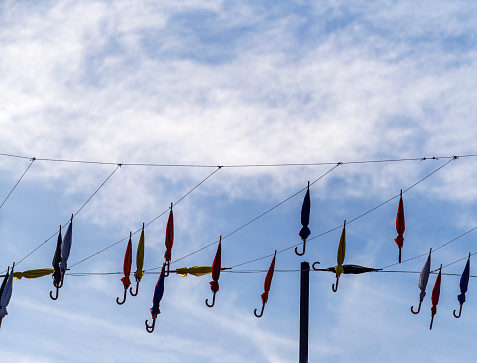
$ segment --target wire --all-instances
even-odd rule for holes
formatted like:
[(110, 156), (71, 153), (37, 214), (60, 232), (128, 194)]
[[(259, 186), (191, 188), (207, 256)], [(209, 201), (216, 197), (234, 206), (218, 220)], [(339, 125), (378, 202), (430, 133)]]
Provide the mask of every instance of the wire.
[[(435, 170), (428, 174), (424, 177), (403, 191), (404, 194), (416, 186), (420, 183), (428, 178), (432, 175), (446, 166), (452, 161), (457, 160), (457, 157), (454, 157), (448, 161)], [(384, 202), (349, 221), (347, 224), (349, 224), (359, 219), (373, 211), (395, 199), (402, 194), (399, 193)], [(255, 262), (272, 256), (275, 254), (270, 254), (265, 256), (261, 257), (245, 262), (230, 267), (233, 268)], [(343, 227), (340, 225), (320, 234), (311, 238), (307, 238), (307, 242), (315, 239), (332, 232)], [(277, 251), (277, 254), (279, 254), (302, 244), (302, 241), (298, 243), (288, 247), (282, 250)], [(397, 264), (394, 264), (383, 268), (391, 267)]]
[[(302, 192), (308, 188), (308, 186), (301, 189), (297, 192), (261, 214), (230, 233), (220, 239), (223, 240), (244, 228), (273, 210), (287, 201), (291, 199)], [(176, 260), (170, 263), (172, 264), (191, 256), (197, 253), (218, 243), (218, 240), (211, 243)], [(341, 164), (339, 163), (308, 185), (310, 186), (314, 184), (323, 178), (331, 172)], [(145, 271), (149, 271), (159, 269), (163, 266), (157, 267), (145, 270)]]
[[(110, 245), (91, 255), (70, 266), (71, 268), (95, 256), (96, 256), (112, 247), (124, 241), (129, 239), (129, 236), (128, 236), (116, 242), (115, 242)], [(189, 195), (201, 185), (213, 175), (223, 167), (218, 166), (216, 170), (211, 173), (199, 183), (177, 201), (174, 205), (178, 204), (185, 198)], [(170, 207), (163, 212), (151, 220), (151, 221), (144, 225), (144, 227), (147, 227), (163, 215), (168, 212)], [(142, 230), (142, 227), (137, 230), (130, 235), (134, 235)], [(148, 270), (143, 270), (146, 271)]]
[(1, 209), (10, 196), (23, 178), (24, 176), (30, 168), (35, 160), (37, 159), (33, 158), (30, 158), (31, 161), (28, 167), (27, 168), (16, 183), (9, 193), (0, 206), (0, 210)]
[[(105, 180), (95, 191), (80, 208), (73, 216), (75, 216), (84, 208), (86, 204), (90, 202), (91, 200), (97, 193), (120, 167), (122, 165), (118, 164), (117, 163), (117, 167), (115, 169)], [(17, 266), (23, 261), (35, 252), (49, 241), (59, 233), (59, 230), (58, 230), (46, 240), (42, 243), (20, 260), (16, 263)], [(68, 224), (70, 220), (69, 220), (62, 226), (64, 227)]]

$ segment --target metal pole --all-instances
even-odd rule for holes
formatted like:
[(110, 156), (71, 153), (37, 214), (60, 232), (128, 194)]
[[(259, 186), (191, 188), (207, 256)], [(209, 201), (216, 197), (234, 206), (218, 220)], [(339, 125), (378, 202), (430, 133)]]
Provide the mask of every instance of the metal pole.
[(310, 267), (308, 262), (301, 262), (301, 272), (300, 295), (300, 332), (299, 355), (299, 363), (308, 363), (308, 333), (309, 311), (309, 275)]

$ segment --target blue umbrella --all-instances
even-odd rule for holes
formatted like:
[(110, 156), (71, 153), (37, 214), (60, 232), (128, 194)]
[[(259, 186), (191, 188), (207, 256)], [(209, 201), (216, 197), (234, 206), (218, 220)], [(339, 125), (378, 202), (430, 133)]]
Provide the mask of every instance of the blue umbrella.
[(460, 304), (460, 307), (458, 315), (456, 315), (456, 310), (453, 311), (455, 318), (459, 318), (461, 316), (462, 306), (465, 301), (465, 294), (467, 291), (469, 279), (470, 271), (470, 258), (471, 254), (469, 253), (468, 259), (462, 275), (460, 281), (460, 289), (461, 293), (462, 294), (458, 295), (458, 300)]
[[(64, 274), (67, 269), (67, 261), (69, 257), (72, 243), (72, 222), (73, 216), (72, 214), (70, 221), (67, 231), (61, 243), (60, 249), (60, 253), (61, 261), (59, 262), (59, 266), (61, 277), (60, 283), (53, 283), (56, 288), (56, 296), (53, 296), (53, 292), (50, 290), (50, 298), (55, 301), (58, 297), (58, 291), (63, 285)], [(55, 254), (54, 263), (55, 265), (58, 252), (58, 247)], [(60, 237), (61, 235), (61, 228), (60, 230)]]
[(7, 315), (8, 315), (6, 308), (8, 305), (10, 301), (12, 294), (12, 289), (14, 270), (14, 264), (13, 265), (9, 275), (7, 271), (7, 273), (5, 277), (1, 287), (0, 302), (0, 327), (1, 325), (2, 319)]
[(310, 209), (311, 205), (309, 189), (310, 184), (308, 183), (307, 191), (306, 193), (303, 202), (301, 212), (301, 223), (303, 227), (301, 229), (299, 233), (299, 234), (303, 241), (303, 252), (299, 253), (297, 249), (296, 247), (295, 249), (295, 253), (300, 256), (304, 255), (305, 251), (306, 241), (311, 232), (309, 228), (308, 227), (310, 215)]
[(156, 320), (157, 316), (160, 312), (159, 305), (164, 293), (165, 266), (166, 264), (165, 262), (162, 267), (161, 273), (159, 278), (156, 284), (153, 299), (153, 307), (150, 309), (153, 321), (151, 326), (148, 325), (148, 320), (145, 321), (146, 328), (147, 332), (152, 333), (154, 330)]

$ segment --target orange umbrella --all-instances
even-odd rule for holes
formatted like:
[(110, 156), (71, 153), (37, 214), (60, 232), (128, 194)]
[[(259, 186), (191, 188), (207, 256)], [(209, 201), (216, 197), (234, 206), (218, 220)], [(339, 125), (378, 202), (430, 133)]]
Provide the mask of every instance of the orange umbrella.
[(124, 259), (123, 265), (123, 269), (124, 277), (120, 279), (123, 283), (124, 289), (124, 298), (122, 302), (119, 302), (119, 297), (117, 297), (116, 302), (120, 305), (124, 303), (126, 299), (127, 290), (131, 284), (130, 277), (132, 261), (132, 243), (131, 239), (132, 235), (132, 232), (130, 232), (130, 239), (129, 239)]
[(403, 240), (404, 242), (403, 234), (405, 230), (405, 224), (404, 211), (402, 195), (402, 189), (401, 192), (398, 209), (396, 219), (396, 230), (398, 234), (398, 235), (395, 239), (395, 241), (399, 248), (399, 263), (401, 263), (401, 250), (403, 246)]
[(260, 314), (257, 314), (257, 309), (254, 310), (254, 315), (259, 318), (263, 315), (264, 307), (268, 300), (268, 296), (271, 285), (272, 280), (275, 266), (276, 253), (275, 249), (275, 253), (264, 281), (264, 292), (261, 296), (262, 302), (262, 308)]
[(212, 277), (213, 281), (210, 282), (211, 289), (213, 293), (213, 299), (212, 304), (209, 305), (208, 300), (207, 298), (205, 303), (209, 307), (213, 307), (215, 303), (215, 299), (216, 293), (219, 289), (219, 285), (218, 281), (220, 276), (221, 266), (221, 237), (220, 235), (219, 243), (215, 257), (212, 266)]

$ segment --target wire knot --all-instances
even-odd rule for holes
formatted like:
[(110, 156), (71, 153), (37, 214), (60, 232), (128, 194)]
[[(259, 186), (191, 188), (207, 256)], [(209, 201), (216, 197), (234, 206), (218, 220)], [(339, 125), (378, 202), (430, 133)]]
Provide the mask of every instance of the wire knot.
[(123, 165), (122, 163), (118, 163), (117, 166), (121, 168)]
[(33, 156), (31, 159), (32, 162), (36, 160), (35, 156), (34, 158)]
[(343, 162), (339, 162), (338, 161), (337, 166), (342, 165), (343, 165)]
[(455, 156), (454, 154), (453, 159), (454, 160), (460, 159), (459, 158), (459, 156)]

